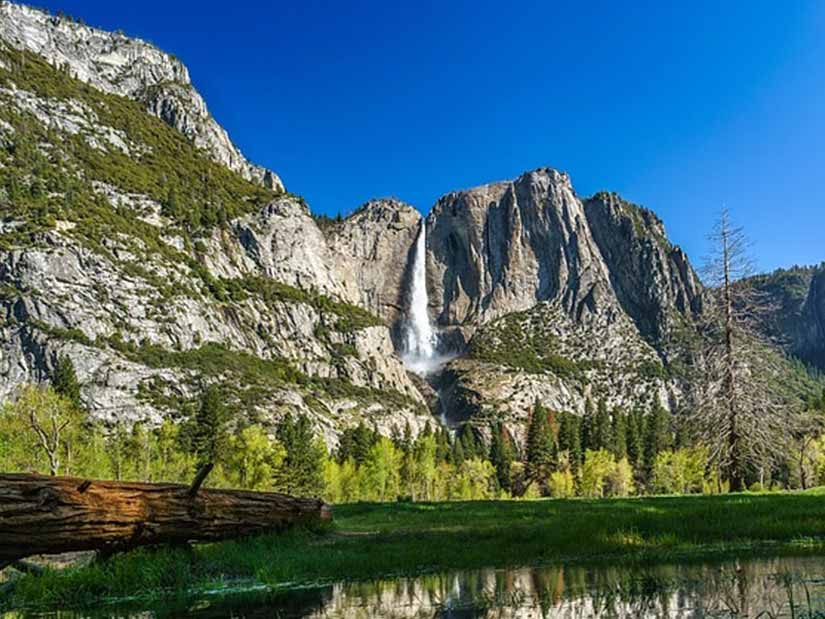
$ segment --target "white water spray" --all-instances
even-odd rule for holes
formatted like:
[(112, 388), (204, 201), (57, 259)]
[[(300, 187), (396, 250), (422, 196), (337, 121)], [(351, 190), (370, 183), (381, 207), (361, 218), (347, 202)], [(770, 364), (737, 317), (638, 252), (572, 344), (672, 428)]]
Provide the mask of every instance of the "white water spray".
[(418, 373), (427, 374), (436, 368), (439, 364), (439, 359), (436, 353), (436, 336), (430, 321), (428, 310), (428, 297), (426, 285), (426, 222), (422, 218), (415, 251), (407, 317), (404, 327), (405, 347), (403, 358), (406, 365), (412, 370)]

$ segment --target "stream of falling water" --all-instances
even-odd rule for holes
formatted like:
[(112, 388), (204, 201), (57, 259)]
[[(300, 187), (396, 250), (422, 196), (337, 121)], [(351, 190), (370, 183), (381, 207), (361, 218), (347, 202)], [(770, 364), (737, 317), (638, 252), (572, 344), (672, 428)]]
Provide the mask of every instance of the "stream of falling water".
[[(402, 359), (406, 367), (413, 372), (423, 377), (434, 386), (433, 382), (442, 366), (455, 356), (455, 354), (443, 354), (439, 349), (438, 335), (431, 322), (428, 309), (429, 302), (426, 281), (426, 223), (422, 217), (413, 257), (413, 264), (403, 332), (403, 344)], [(437, 388), (439, 418), (444, 428), (449, 428), (447, 412), (441, 388)]]
[(405, 325), (405, 345), (404, 358), (405, 364), (417, 373), (426, 374), (432, 370), (431, 364), (436, 357), (436, 343), (435, 334), (431, 325), (428, 310), (428, 296), (426, 284), (426, 228), (425, 221), (422, 217), (416, 245), (414, 259), (407, 317)]

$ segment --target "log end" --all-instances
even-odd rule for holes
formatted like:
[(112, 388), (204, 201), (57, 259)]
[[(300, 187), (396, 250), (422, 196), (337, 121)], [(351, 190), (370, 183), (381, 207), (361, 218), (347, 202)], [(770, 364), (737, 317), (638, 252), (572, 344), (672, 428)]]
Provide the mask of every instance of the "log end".
[(322, 503), (320, 507), (319, 513), (319, 517), (321, 522), (332, 522), (332, 510), (330, 506), (326, 503)]

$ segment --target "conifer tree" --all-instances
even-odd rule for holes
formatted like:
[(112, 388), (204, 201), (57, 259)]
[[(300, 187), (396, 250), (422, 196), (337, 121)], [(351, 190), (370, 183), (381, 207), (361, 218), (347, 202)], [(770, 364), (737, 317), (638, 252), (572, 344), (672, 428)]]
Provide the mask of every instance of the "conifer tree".
[(456, 466), (460, 466), (465, 460), (465, 453), (463, 447), (462, 441), (459, 439), (453, 441), (451, 456), (451, 460), (452, 464)]
[(352, 456), (358, 466), (362, 465), (366, 460), (370, 450), (375, 443), (377, 438), (376, 433), (371, 431), (364, 423), (361, 419), (353, 434), (352, 445)]
[(491, 428), (491, 443), (489, 459), (495, 468), (499, 487), (508, 492), (511, 491), (512, 486), (511, 481), (511, 467), (515, 457), (511, 438), (502, 425), (498, 423)]
[(561, 414), (560, 419), (560, 423), (558, 445), (558, 450), (567, 452), (570, 466), (574, 471), (578, 471), (583, 459), (583, 453), (581, 441), (581, 422), (579, 416), (566, 412)]
[(703, 308), (697, 331), (699, 346), (692, 356), (691, 404), (692, 426), (699, 441), (708, 447), (711, 459), (735, 492), (745, 488), (747, 471), (782, 465), (787, 460), (787, 446), (807, 420), (777, 387), (775, 377), (784, 373), (784, 361), (781, 354), (766, 354), (772, 343), (765, 340), (759, 324), (773, 315), (773, 305), (758, 288), (746, 281), (753, 273), (753, 265), (748, 252), (749, 242), (742, 229), (732, 225), (727, 211), (723, 210), (711, 237), (711, 253), (704, 270)]
[(613, 450), (612, 424), (609, 411), (606, 402), (602, 397), (599, 401), (593, 422), (591, 426), (591, 435), (589, 448), (595, 451), (600, 450)]
[(643, 446), (643, 414), (637, 409), (633, 409), (626, 420), (627, 454), (628, 459), (632, 466), (636, 469), (642, 464)]
[(652, 473), (656, 458), (658, 454), (671, 446), (672, 442), (670, 423), (670, 413), (658, 403), (647, 417), (645, 424), (644, 449), (643, 459), (644, 469), (649, 481)]
[(227, 419), (221, 388), (214, 383), (206, 387), (201, 397), (200, 405), (194, 418), (191, 433), (191, 449), (196, 458), (198, 466), (217, 461), (222, 450), (226, 443), (227, 436), (225, 427)]
[(593, 426), (595, 422), (595, 408), (593, 404), (592, 399), (588, 396), (585, 401), (584, 413), (581, 422), (581, 442), (580, 440), (582, 452), (585, 450), (594, 448), (593, 435)]
[(544, 480), (549, 474), (554, 460), (555, 446), (550, 426), (548, 410), (537, 400), (535, 404), (528, 429), (526, 452), (528, 475), (531, 480)]
[(439, 462), (444, 461), (446, 462), (451, 460), (452, 454), (452, 447), (450, 434), (443, 428), (439, 428), (436, 432), (437, 449), (436, 453), (436, 457)]
[(278, 426), (277, 435), (279, 441), (285, 449), (283, 464), (276, 474), (277, 487), (287, 493), (302, 496), (320, 496), (323, 490), (323, 470), (325, 454), (321, 445), (315, 441), (310, 420), (302, 414), (295, 421), (291, 414), (287, 414)]
[(623, 411), (616, 409), (613, 414), (612, 436), (613, 442), (611, 450), (618, 461), (626, 457), (628, 448), (627, 441), (627, 416)]
[(82, 408), (82, 404), (80, 396), (80, 385), (77, 378), (74, 365), (70, 357), (66, 355), (60, 355), (57, 359), (51, 381), (54, 391), (65, 398), (78, 408)]
[(472, 459), (483, 455), (484, 453), (483, 447), (478, 444), (475, 433), (472, 427), (465, 424), (462, 429), (461, 434), (461, 441), (465, 459)]

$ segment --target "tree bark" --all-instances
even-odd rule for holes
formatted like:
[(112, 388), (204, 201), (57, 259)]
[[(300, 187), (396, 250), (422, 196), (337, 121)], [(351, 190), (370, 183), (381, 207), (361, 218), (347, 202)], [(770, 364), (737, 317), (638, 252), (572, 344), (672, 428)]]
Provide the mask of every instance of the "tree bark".
[(329, 507), (317, 499), (296, 498), (283, 494), (234, 490), (196, 489), (194, 496), (187, 485), (85, 480), (81, 478), (18, 474), (0, 474), (0, 562), (19, 559), (36, 554), (54, 554), (72, 551), (97, 550), (107, 554), (139, 546), (222, 540), (282, 529), (295, 524), (309, 524), (332, 519)]

